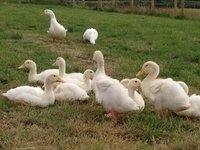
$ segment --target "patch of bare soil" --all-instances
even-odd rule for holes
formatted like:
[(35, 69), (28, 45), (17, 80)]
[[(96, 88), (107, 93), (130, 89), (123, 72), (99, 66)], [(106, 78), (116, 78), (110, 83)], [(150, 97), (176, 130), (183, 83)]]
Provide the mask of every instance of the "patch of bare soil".
[[(82, 45), (85, 43), (80, 41), (77, 41), (81, 43), (81, 45), (77, 48), (73, 48), (71, 47), (75, 44), (70, 41), (66, 40), (53, 42), (51, 38), (47, 35), (46, 36), (37, 34), (30, 33), (24, 32), (23, 35), (25, 41), (33, 42), (37, 44), (41, 47), (47, 48), (54, 52), (57, 52), (59, 56), (69, 55), (79, 60), (75, 62), (76, 66), (80, 66), (84, 68), (89, 68), (95, 70), (96, 70), (96, 66), (94, 61), (92, 60), (93, 54), (86, 54), (81, 46)], [(105, 65), (107, 74), (110, 75), (114, 72), (116, 63), (110, 59), (109, 60), (106, 56), (105, 59)]]

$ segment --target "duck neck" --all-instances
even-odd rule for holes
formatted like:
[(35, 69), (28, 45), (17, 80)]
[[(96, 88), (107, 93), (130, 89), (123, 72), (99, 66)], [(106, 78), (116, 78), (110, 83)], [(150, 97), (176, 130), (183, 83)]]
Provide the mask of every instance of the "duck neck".
[(89, 87), (90, 83), (90, 78), (88, 76), (84, 75), (83, 77), (85, 85), (88, 87)]
[(50, 25), (53, 25), (54, 23), (58, 23), (56, 18), (54, 14), (53, 13), (50, 17)]
[(52, 84), (51, 84), (47, 82), (45, 82), (44, 85), (44, 92), (47, 93), (52, 93), (53, 91)]
[(66, 74), (65, 73), (66, 69), (65, 71), (66, 66), (65, 61), (62, 61), (59, 66), (59, 76), (62, 77)]
[(29, 80), (29, 81), (33, 81), (37, 74), (37, 69), (36, 65), (35, 65), (31, 67), (29, 71), (29, 78), (28, 76)]
[(145, 81), (150, 81), (154, 80), (158, 77), (159, 73), (159, 69), (157, 66), (154, 71), (148, 74), (144, 80)]
[(56, 21), (56, 17), (54, 13), (51, 13), (53, 14), (49, 14), (51, 15), (49, 16), (52, 22), (53, 19), (54, 20)]
[(136, 88), (130, 85), (128, 85), (128, 93), (131, 98), (133, 98), (134, 97)]
[(105, 73), (104, 62), (103, 58), (102, 60), (98, 61), (97, 64), (97, 69), (96, 73), (99, 73), (97, 74), (101, 73)]

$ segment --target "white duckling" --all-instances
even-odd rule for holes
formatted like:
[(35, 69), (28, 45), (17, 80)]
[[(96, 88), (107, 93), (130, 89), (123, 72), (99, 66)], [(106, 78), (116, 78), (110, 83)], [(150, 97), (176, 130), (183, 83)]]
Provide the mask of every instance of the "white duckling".
[(143, 111), (144, 107), (145, 107), (145, 103), (143, 97), (136, 91), (141, 85), (141, 80), (137, 79), (138, 78), (134, 78), (130, 80), (127, 87), (128, 89), (129, 96), (140, 106), (140, 111)]
[(65, 72), (66, 68), (66, 63), (64, 59), (65, 58), (59, 57), (58, 57), (55, 62), (56, 63), (53, 63), (54, 66), (58, 66), (59, 70), (59, 76), (62, 78), (73, 78), (78, 80), (82, 82), (84, 82), (83, 75), (82, 73), (67, 73)]
[(120, 82), (124, 87), (129, 89), (128, 92), (130, 97), (140, 106), (142, 112), (143, 108), (144, 110), (145, 104), (143, 97), (136, 91), (141, 85), (141, 81), (140, 80), (136, 78), (130, 79), (124, 78), (126, 79), (122, 79)]
[(83, 39), (86, 40), (90, 41), (91, 44), (95, 44), (95, 40), (96, 41), (98, 37), (98, 33), (96, 29), (90, 28), (86, 30), (83, 35)]
[(41, 15), (46, 15), (50, 17), (50, 26), (48, 31), (47, 31), (49, 35), (53, 38), (53, 42), (54, 41), (57, 39), (61, 40), (65, 38), (66, 36), (67, 29), (65, 29), (62, 25), (57, 22), (56, 17), (53, 11), (49, 9), (45, 9), (44, 12), (41, 13)]
[(72, 78), (62, 78), (63, 81), (67, 83), (73, 83), (77, 85), (88, 93), (92, 90), (91, 83), (91, 79), (93, 78), (94, 74), (93, 70), (89, 69), (88, 69), (84, 72), (83, 76), (84, 80), (83, 82), (79, 80)]
[(81, 100), (85, 100), (89, 98), (88, 94), (81, 88), (75, 84), (71, 83), (64, 83), (57, 85), (57, 86), (54, 90), (56, 100), (59, 101), (70, 101)]
[(18, 67), (18, 69), (26, 68), (29, 69), (29, 73), (28, 78), (29, 82), (39, 82), (44, 83), (46, 77), (50, 74), (54, 74), (58, 75), (59, 74), (59, 70), (57, 69), (49, 69), (45, 70), (38, 74), (37, 73), (37, 67), (35, 62), (31, 60), (26, 60), (23, 64)]
[[(200, 95), (193, 94), (193, 96), (192, 94), (189, 98), (189, 101), (191, 105), (189, 108), (189, 109), (183, 111), (175, 112), (177, 115), (182, 116), (194, 118), (196, 118), (200, 119)], [(182, 87), (187, 94), (188, 94), (189, 90), (189, 89), (186, 83), (182, 81), (177, 81)]]
[(2, 94), (4, 96), (13, 101), (17, 103), (31, 105), (31, 106), (35, 106), (46, 107), (46, 106), (54, 104), (55, 100), (54, 91), (53, 93), (52, 85), (57, 82), (62, 82), (62, 81), (57, 75), (53, 74), (50, 75), (46, 77), (44, 84), (44, 92), (40, 87), (22, 86), (12, 89), (8, 90), (7, 92)]
[[(132, 111), (136, 112), (140, 110), (140, 106), (129, 96), (128, 91), (118, 80), (111, 79), (105, 78), (107, 79), (101, 79), (96, 82), (97, 86), (98, 94), (102, 102), (102, 104), (107, 111), (111, 113), (112, 121), (115, 123), (117, 123), (118, 117), (118, 113), (123, 113), (127, 112)], [(134, 89), (129, 89), (132, 90)]]
[(111, 78), (110, 77), (106, 75), (104, 65), (104, 59), (103, 55), (101, 51), (95, 51), (93, 55), (93, 60), (97, 62), (97, 69), (94, 75), (92, 82), (92, 88), (94, 92), (96, 97), (96, 101), (99, 103), (101, 103), (101, 100), (99, 96), (98, 95), (96, 84), (96, 83), (98, 80), (107, 79), (113, 79)]
[(163, 117), (167, 115), (168, 114), (168, 110), (173, 111), (182, 111), (188, 109), (190, 106), (189, 102), (189, 98), (188, 96), (183, 89), (177, 82), (172, 80), (171, 78), (167, 79), (157, 79), (157, 78), (159, 74), (159, 67), (156, 63), (152, 61), (147, 61), (149, 62), (144, 63), (142, 69), (138, 72), (136, 76), (138, 76), (142, 74), (147, 74), (146, 78), (142, 81), (141, 85), (142, 91), (146, 97), (150, 99), (154, 104), (156, 110), (160, 112), (160, 116)]

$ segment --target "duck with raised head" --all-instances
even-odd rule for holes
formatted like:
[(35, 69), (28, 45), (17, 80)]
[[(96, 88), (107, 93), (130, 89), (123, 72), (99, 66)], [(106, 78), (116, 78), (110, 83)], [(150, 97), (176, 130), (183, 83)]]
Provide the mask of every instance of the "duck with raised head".
[(58, 66), (59, 70), (59, 76), (62, 78), (73, 78), (78, 80), (82, 82), (84, 82), (83, 74), (81, 73), (66, 73), (66, 63), (64, 59), (65, 58), (60, 57), (59, 56), (53, 64), (53, 66)]
[(50, 74), (54, 74), (58, 75), (59, 74), (59, 70), (57, 69), (49, 69), (45, 70), (38, 74), (37, 71), (37, 67), (36, 63), (32, 60), (28, 60), (30, 59), (26, 60), (23, 64), (18, 67), (18, 69), (27, 68), (29, 70), (28, 81), (31, 82), (37, 82), (44, 83), (46, 77)]
[(166, 117), (167, 116), (169, 111), (181, 111), (186, 110), (190, 107), (189, 98), (187, 94), (186, 94), (184, 90), (179, 83), (175, 81), (170, 78), (164, 79), (158, 79), (159, 71), (160, 69), (158, 64), (152, 61), (148, 61), (143, 64), (143, 65), (141, 69), (137, 74), (136, 76), (139, 76), (143, 74), (147, 74), (147, 75), (141, 84), (142, 91), (147, 98), (152, 101), (154, 105), (156, 110), (160, 112), (160, 116), (162, 117)]
[(49, 17), (50, 17), (50, 26), (48, 31), (47, 32), (53, 39), (54, 42), (57, 39), (61, 40), (65, 38), (66, 36), (67, 29), (66, 29), (59, 23), (58, 22), (55, 15), (53, 11), (49, 9), (45, 9), (41, 14), (41, 15), (45, 15)]
[(95, 94), (96, 98), (96, 102), (101, 103), (101, 100), (99, 96), (98, 95), (97, 87), (96, 85), (97, 81), (104, 79), (113, 79), (107, 75), (106, 75), (105, 71), (104, 62), (104, 57), (101, 51), (95, 51), (93, 55), (93, 60), (97, 63), (97, 67), (96, 71), (92, 80), (92, 88)]
[(140, 88), (141, 84), (141, 80), (137, 79), (138, 78), (133, 78), (132, 80), (131, 78), (127, 86), (129, 95), (140, 107), (140, 111), (144, 111), (143, 110), (145, 106), (145, 103), (143, 97), (136, 91)]
[(27, 105), (36, 106), (45, 107), (49, 105), (53, 105), (55, 101), (55, 97), (54, 92), (52, 86), (55, 83), (60, 82), (64, 82), (58, 76), (54, 74), (49, 74), (45, 80), (44, 85), (44, 89), (43, 91), (40, 87), (24, 86), (20, 86), (13, 89), (8, 90), (7, 92), (2, 94), (2, 95), (6, 97), (10, 100), (15, 102), (15, 103)]

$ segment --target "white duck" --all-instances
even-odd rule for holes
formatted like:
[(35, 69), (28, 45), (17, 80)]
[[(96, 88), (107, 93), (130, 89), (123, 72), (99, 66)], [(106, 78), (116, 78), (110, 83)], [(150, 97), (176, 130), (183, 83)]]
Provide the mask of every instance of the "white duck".
[(38, 74), (37, 73), (37, 67), (35, 62), (31, 60), (26, 60), (23, 64), (18, 67), (18, 69), (26, 68), (29, 69), (29, 74), (28, 78), (29, 82), (39, 82), (44, 83), (46, 77), (50, 74), (54, 74), (58, 75), (59, 74), (59, 70), (57, 69), (49, 69), (45, 70)]
[(93, 70), (89, 69), (88, 69), (84, 72), (83, 76), (84, 80), (83, 82), (79, 80), (72, 78), (62, 78), (63, 81), (67, 83), (72, 83), (77, 85), (88, 93), (92, 90), (91, 83), (91, 79), (93, 78), (94, 74)]
[(66, 36), (67, 29), (65, 29), (62, 25), (57, 22), (56, 17), (53, 11), (49, 9), (45, 9), (44, 12), (41, 13), (41, 15), (46, 15), (50, 17), (50, 26), (48, 31), (47, 31), (49, 35), (53, 38), (53, 40), (54, 42), (56, 38), (57, 39), (61, 40), (65, 38)]
[[(200, 119), (200, 95), (193, 94), (193, 96), (192, 94), (189, 98), (189, 101), (191, 105), (189, 108), (189, 109), (183, 111), (175, 112), (177, 115), (182, 116), (194, 118), (196, 118)], [(182, 87), (187, 94), (188, 94), (189, 90), (189, 89), (186, 83), (182, 81), (177, 81)]]
[(58, 66), (59, 70), (59, 76), (62, 78), (73, 78), (78, 80), (84, 82), (83, 75), (82, 73), (67, 73), (65, 72), (66, 68), (66, 63), (64, 59), (65, 58), (60, 57), (59, 56), (53, 64), (54, 66)]
[(140, 106), (142, 112), (143, 108), (144, 110), (145, 104), (143, 97), (136, 91), (141, 85), (141, 81), (138, 79), (137, 78), (129, 79), (125, 78), (127, 79), (122, 79), (120, 82), (124, 87), (129, 89), (129, 91), (128, 92), (130, 97)]
[[(107, 111), (111, 113), (111, 116), (114, 123), (117, 123), (118, 117), (118, 113), (123, 113), (131, 111), (135, 111), (135, 112), (140, 110), (140, 106), (130, 97), (127, 89), (117, 80), (113, 79), (108, 79), (108, 78), (106, 79), (101, 79), (96, 82), (97, 86), (98, 94), (102, 102), (102, 104)], [(134, 89), (129, 89), (132, 90)]]
[(152, 61), (147, 61), (149, 62), (144, 63), (142, 69), (138, 72), (136, 76), (138, 76), (142, 74), (148, 74), (141, 84), (142, 91), (146, 97), (150, 99), (154, 104), (156, 110), (160, 111), (160, 116), (163, 117), (167, 115), (168, 114), (168, 110), (173, 111), (182, 111), (188, 109), (190, 106), (189, 102), (189, 98), (188, 96), (180, 85), (175, 81), (169, 78), (170, 79), (157, 79), (157, 78), (159, 74), (159, 67), (156, 63)]
[(92, 82), (92, 88), (94, 92), (96, 97), (96, 101), (99, 103), (101, 103), (101, 100), (99, 96), (98, 95), (97, 86), (96, 88), (96, 83), (98, 80), (107, 79), (113, 79), (111, 78), (105, 74), (104, 62), (104, 58), (102, 52), (100, 51), (95, 51), (93, 55), (93, 60), (97, 62), (97, 69), (94, 75)]
[(95, 40), (96, 41), (98, 37), (98, 33), (96, 29), (90, 28), (86, 30), (83, 35), (83, 39), (86, 40), (90, 41), (91, 44), (95, 44)]
[(54, 91), (53, 93), (52, 85), (57, 82), (62, 82), (62, 81), (57, 75), (53, 74), (52, 74), (48, 76), (47, 77), (44, 84), (44, 92), (40, 87), (22, 86), (12, 89), (8, 90), (7, 92), (2, 94), (4, 96), (13, 101), (17, 103), (25, 104), (35, 106), (46, 107), (46, 106), (54, 104), (55, 100)]
[(141, 80), (137, 79), (138, 78), (134, 78), (130, 80), (128, 84), (128, 91), (129, 95), (140, 107), (140, 111), (142, 111), (144, 109), (145, 105), (145, 103), (143, 97), (136, 91), (141, 85)]
[(85, 100), (89, 98), (88, 94), (81, 88), (75, 84), (71, 83), (64, 83), (57, 85), (57, 86), (54, 90), (56, 100), (59, 101), (70, 101), (81, 100)]
[(176, 82), (180, 84), (178, 85), (182, 85), (181, 86), (184, 90), (187, 95), (189, 93), (189, 89), (186, 83), (182, 81), (178, 81)]

